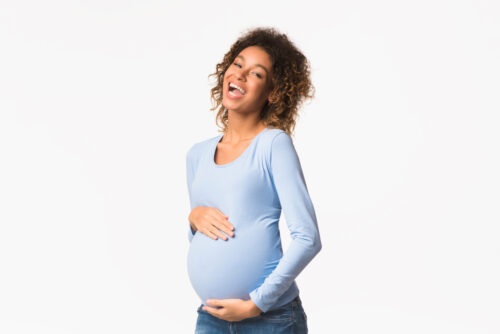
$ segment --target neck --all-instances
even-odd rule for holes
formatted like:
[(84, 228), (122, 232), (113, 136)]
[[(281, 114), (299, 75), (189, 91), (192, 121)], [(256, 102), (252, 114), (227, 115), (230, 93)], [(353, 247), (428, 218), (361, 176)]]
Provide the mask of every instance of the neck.
[(265, 123), (260, 120), (256, 120), (255, 118), (250, 118), (248, 117), (244, 118), (236, 116), (229, 110), (228, 119), (228, 125), (224, 135), (228, 141), (235, 142), (251, 139), (267, 127)]

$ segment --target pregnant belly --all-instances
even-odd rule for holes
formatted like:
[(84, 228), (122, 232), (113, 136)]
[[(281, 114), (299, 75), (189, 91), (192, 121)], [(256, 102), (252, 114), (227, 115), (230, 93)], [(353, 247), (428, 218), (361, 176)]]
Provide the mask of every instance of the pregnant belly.
[(191, 241), (188, 253), (188, 275), (194, 289), (203, 302), (212, 298), (216, 299), (237, 298), (248, 300), (250, 292), (261, 285), (278, 264), (282, 254), (281, 242), (278, 228), (267, 228), (257, 223), (250, 226), (236, 228), (234, 238), (229, 237), (227, 241), (219, 239), (215, 240), (200, 232), (195, 233)]

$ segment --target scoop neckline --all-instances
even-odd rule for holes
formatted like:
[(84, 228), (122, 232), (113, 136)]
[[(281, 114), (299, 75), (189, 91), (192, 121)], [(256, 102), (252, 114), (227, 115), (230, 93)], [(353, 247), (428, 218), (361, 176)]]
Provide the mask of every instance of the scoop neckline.
[(247, 154), (247, 153), (254, 144), (259, 136), (264, 132), (270, 129), (266, 127), (255, 136), (247, 147), (237, 158), (230, 162), (225, 164), (219, 164), (215, 163), (215, 155), (218, 143), (219, 143), (224, 134), (225, 133), (219, 134), (216, 138), (215, 143), (212, 148), (211, 153), (211, 163), (214, 167), (219, 168), (229, 167), (230, 166), (234, 164), (238, 161), (242, 159), (243, 156)]

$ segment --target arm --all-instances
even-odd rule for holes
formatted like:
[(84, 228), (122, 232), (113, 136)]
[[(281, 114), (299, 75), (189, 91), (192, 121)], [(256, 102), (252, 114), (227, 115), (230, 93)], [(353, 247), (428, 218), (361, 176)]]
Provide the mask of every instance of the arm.
[(296, 277), (315, 256), (322, 247), (314, 208), (308, 192), (299, 159), (290, 136), (285, 132), (280, 132), (273, 140), (271, 144), (270, 165), (273, 180), (285, 217), (287, 225), (291, 233), (292, 241), (274, 271), (266, 278), (261, 286), (250, 292), (250, 297), (260, 310), (266, 312), (291, 285)]
[[(193, 156), (194, 152), (193, 153), (194, 146), (192, 146), (188, 151), (186, 155), (186, 175), (188, 192), (191, 211), (194, 207), (191, 188), (192, 182), (194, 178), (194, 174), (196, 166), (195, 164), (195, 160)], [(188, 219), (189, 224), (188, 235), (188, 239), (190, 243), (192, 239), (196, 230), (193, 229)]]

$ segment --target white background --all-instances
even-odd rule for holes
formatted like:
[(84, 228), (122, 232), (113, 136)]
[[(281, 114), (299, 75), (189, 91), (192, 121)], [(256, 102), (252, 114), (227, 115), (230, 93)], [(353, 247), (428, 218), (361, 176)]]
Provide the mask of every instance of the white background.
[[(212, 83), (208, 76), (244, 29), (270, 25), (287, 34), (311, 61), (316, 98), (303, 107), (294, 139), (317, 215), (324, 248), (297, 278), (311, 333), (475, 333), (499, 333), (500, 295), (500, 212), (499, 103), (500, 81), (500, 6), (498, 1), (245, 1), (0, 1), (0, 333), (193, 333), (199, 300), (188, 280), (186, 263), (189, 204), (185, 176), (185, 153), (193, 143), (218, 135), (209, 95)], [(280, 221), (284, 246), (290, 241), (284, 220)]]

